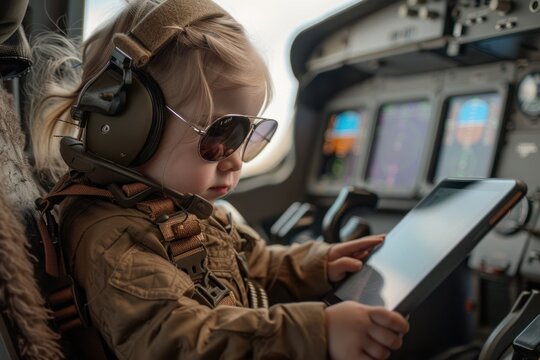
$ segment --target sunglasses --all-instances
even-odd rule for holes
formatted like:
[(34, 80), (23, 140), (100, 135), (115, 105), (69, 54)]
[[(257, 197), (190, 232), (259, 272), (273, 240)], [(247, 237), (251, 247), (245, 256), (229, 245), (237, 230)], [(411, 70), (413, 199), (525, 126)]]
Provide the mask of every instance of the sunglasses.
[(219, 117), (204, 129), (201, 129), (191, 124), (179, 114), (167, 105), (166, 109), (201, 136), (199, 143), (199, 154), (205, 161), (216, 162), (225, 159), (234, 153), (241, 145), (245, 143), (241, 159), (245, 162), (252, 161), (266, 146), (270, 141), (274, 134), (277, 128), (277, 121), (272, 119), (250, 116), (234, 114), (230, 114)]

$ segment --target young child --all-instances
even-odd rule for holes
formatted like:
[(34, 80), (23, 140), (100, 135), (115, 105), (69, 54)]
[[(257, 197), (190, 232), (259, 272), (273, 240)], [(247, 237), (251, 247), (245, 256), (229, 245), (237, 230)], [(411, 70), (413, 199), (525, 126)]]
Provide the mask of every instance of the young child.
[[(83, 196), (68, 199), (61, 204), (60, 234), (67, 263), (79, 285), (84, 289), (91, 320), (119, 359), (244, 359), (248, 358), (335, 359), (384, 359), (402, 344), (402, 337), (408, 330), (408, 322), (400, 315), (382, 308), (347, 302), (327, 307), (318, 300), (349, 272), (358, 271), (370, 250), (383, 241), (383, 236), (373, 236), (337, 245), (314, 242), (291, 246), (268, 246), (250, 227), (235, 223), (217, 205), (208, 220), (184, 212), (172, 194), (165, 191), (131, 208), (123, 208), (114, 202)], [(154, 23), (159, 27), (144, 29), (154, 35), (175, 28), (175, 36), (156, 52), (141, 69), (159, 85), (164, 97), (166, 116), (165, 127), (156, 151), (148, 160), (131, 168), (166, 189), (198, 195), (212, 203), (232, 191), (239, 181), (242, 163), (258, 155), (277, 127), (273, 120), (256, 117), (270, 97), (270, 80), (265, 66), (238, 23), (209, 0), (194, 0), (140, 1), (132, 3), (84, 44), (82, 67), (74, 66), (74, 47), (57, 39), (57, 46), (35, 47), (42, 59), (56, 57), (55, 68), (47, 67), (36, 75), (49, 76), (32, 108), (34, 150), (38, 169), (53, 175), (65, 170), (52, 146), (53, 135), (71, 134), (64, 121), (72, 121), (69, 114), (84, 87), (109, 61), (113, 47), (113, 36), (118, 33), (127, 34), (148, 14), (164, 3), (188, 9), (202, 7), (210, 8), (184, 24), (172, 21), (170, 16)], [(271, 302), (277, 291), (288, 293), (293, 302), (276, 305)], [(154, 211), (156, 202), (170, 204), (169, 210)]]

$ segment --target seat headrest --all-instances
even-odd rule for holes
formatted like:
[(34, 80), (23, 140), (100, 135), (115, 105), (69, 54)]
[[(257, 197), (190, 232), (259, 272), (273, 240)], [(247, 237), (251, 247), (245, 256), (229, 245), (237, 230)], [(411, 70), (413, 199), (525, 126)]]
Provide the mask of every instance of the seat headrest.
[(30, 53), (30, 48), (22, 27), (19, 27), (9, 39), (0, 45), (0, 76), (2, 80), (10, 80), (16, 77), (19, 77), (25, 74), (29, 71), (31, 66)]
[(30, 58), (30, 50), (29, 45), (21, 25), (23, 19), (28, 5), (28, 0), (2, 0), (0, 3), (0, 76), (1, 80), (7, 80), (24, 75), (30, 68), (31, 63)]
[(20, 25), (25, 15), (29, 0), (2, 0), (0, 3), (0, 43), (2, 43), (12, 36)]

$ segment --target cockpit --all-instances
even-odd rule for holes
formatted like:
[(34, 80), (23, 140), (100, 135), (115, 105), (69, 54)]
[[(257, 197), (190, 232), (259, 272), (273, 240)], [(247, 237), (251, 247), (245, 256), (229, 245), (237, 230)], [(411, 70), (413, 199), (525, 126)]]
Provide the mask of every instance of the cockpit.
[[(459, 263), (449, 276), (441, 279), (435, 289), (409, 316), (411, 331), (405, 338), (403, 348), (392, 354), (390, 359), (482, 359), (538, 359), (540, 353), (540, 0), (362, 0), (307, 26), (295, 36), (290, 47), (290, 66), (298, 85), (288, 133), (270, 167), (242, 178), (236, 191), (225, 199), (270, 244), (291, 245), (313, 239), (339, 244), (365, 235), (387, 233), (442, 180), (448, 178), (492, 178), (519, 179), (529, 187), (526, 196), (497, 223)], [(2, 311), (0, 359), (20, 359), (12, 317)], [(23, 85), (24, 77), (7, 80), (2, 66), (3, 86), (13, 96), (17, 117), (25, 117)], [(22, 27), (30, 34), (38, 28), (45, 10), (41, 2), (31, 1)], [(57, 15), (65, 15), (70, 23), (76, 23), (82, 11), (77, 1), (68, 1), (53, 7)], [(444, 225), (450, 229), (463, 219), (448, 218)], [(414, 263), (416, 254), (404, 252), (403, 257)], [(16, 184), (7, 183), (8, 191), (16, 191)], [(0, 141), (9, 144), (11, 139), (0, 137)], [(33, 251), (39, 264), (41, 253)], [(36, 191), (28, 191), (26, 197), (35, 195)], [(28, 136), (23, 120), (22, 132)]]

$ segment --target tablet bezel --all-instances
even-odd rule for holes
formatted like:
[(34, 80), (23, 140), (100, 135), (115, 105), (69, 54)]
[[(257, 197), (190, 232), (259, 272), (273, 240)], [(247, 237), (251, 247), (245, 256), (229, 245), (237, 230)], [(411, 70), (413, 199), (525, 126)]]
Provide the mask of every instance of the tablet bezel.
[[(416, 286), (405, 295), (392, 310), (394, 310), (404, 315), (408, 314), (414, 310), (466, 257), (474, 247), (488, 231), (492, 229), (499, 220), (526, 194), (527, 188), (525, 184), (519, 180), (505, 179), (461, 179), (451, 178), (442, 180), (427, 196), (423, 198), (411, 212), (422, 205), (433, 194), (441, 188), (463, 188), (474, 182), (483, 182), (495, 189), (499, 187), (503, 190), (507, 191), (492, 209), (486, 213), (478, 223), (445, 255), (441, 261), (437, 264), (418, 282)], [(338, 290), (325, 298), (326, 304), (331, 304), (350, 299), (340, 298), (337, 294), (343, 283), (338, 288)], [(384, 245), (378, 250), (379, 251), (384, 251)], [(364, 262), (369, 266), (369, 258)], [(356, 281), (360, 281), (364, 278), (356, 278)]]

